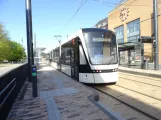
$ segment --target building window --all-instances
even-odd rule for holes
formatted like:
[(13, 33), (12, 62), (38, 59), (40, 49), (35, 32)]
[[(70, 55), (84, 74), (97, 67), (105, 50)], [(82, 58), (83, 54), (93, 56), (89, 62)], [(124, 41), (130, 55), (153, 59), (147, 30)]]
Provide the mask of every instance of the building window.
[(139, 37), (140, 37), (140, 19), (137, 19), (131, 22), (127, 23), (127, 41), (130, 42), (137, 42)]
[(122, 26), (124, 25), (120, 26), (114, 29), (115, 30), (116, 38), (118, 43), (124, 43), (124, 26)]

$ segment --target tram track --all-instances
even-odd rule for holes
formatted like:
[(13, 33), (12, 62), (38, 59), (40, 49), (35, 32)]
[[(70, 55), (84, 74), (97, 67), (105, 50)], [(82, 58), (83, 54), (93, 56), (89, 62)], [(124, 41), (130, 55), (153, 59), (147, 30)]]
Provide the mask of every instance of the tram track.
[(124, 87), (120, 85), (116, 85), (118, 84), (114, 85), (117, 86), (131, 91), (145, 96), (151, 98), (152, 98), (156, 100), (161, 101), (161, 99), (156, 98), (151, 96), (137, 91)]
[(161, 79), (147, 76), (144, 76), (138, 75), (127, 73), (120, 72), (118, 73), (126, 76), (128, 76), (126, 75), (131, 76), (136, 78), (140, 78), (147, 79), (151, 81), (156, 81), (161, 82)]
[[(147, 84), (140, 82), (138, 80), (135, 81), (135, 80), (133, 81), (134, 80), (130, 80), (135, 78), (130, 78), (132, 79), (129, 78), (119, 77), (119, 81), (117, 82), (116, 86), (119, 87), (123, 88), (136, 93), (143, 95), (150, 98), (154, 98), (153, 99), (161, 101), (161, 96), (156, 94), (161, 90), (161, 87), (155, 85)], [(140, 78), (139, 80), (142, 81)], [(138, 81), (139, 82), (135, 82), (137, 81)]]
[(157, 87), (161, 88), (161, 86), (156, 85), (148, 83), (135, 80), (133, 80), (128, 78), (122, 77), (118, 77), (124, 79), (125, 80), (132, 81), (145, 84)]
[(125, 105), (130, 108), (136, 111), (137, 112), (141, 113), (142, 115), (146, 116), (151, 119), (154, 120), (160, 120), (160, 119), (153, 115), (151, 115), (148, 113), (142, 110), (141, 110), (134, 106), (122, 100), (117, 97), (106, 92), (94, 86), (92, 86), (94, 89), (108, 96), (109, 96), (114, 99)]

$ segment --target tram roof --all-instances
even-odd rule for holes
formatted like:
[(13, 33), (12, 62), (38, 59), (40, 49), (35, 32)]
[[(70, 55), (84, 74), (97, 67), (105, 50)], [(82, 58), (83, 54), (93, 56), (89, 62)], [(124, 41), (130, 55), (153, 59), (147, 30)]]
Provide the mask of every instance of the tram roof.
[[(76, 38), (79, 33), (83, 31), (83, 32), (90, 31), (99, 31), (97, 30), (104, 32), (112, 32), (114, 35), (114, 32), (110, 30), (106, 29), (98, 28), (80, 28), (77, 32), (69, 37), (64, 39), (65, 40), (62, 40), (61, 44), (63, 44), (73, 39), (74, 38)], [(57, 41), (57, 44), (53, 49), (48, 52), (50, 52), (55, 49), (59, 47), (59, 43)]]
[(112, 32), (114, 35), (114, 32), (110, 30), (106, 29), (98, 28), (80, 28), (76, 33), (72, 35), (68, 38), (62, 41), (62, 45), (63, 44), (69, 41), (69, 40), (73, 40), (71, 39), (76, 38), (79, 33), (83, 31), (83, 32), (94, 31), (99, 31), (97, 30), (104, 32)]
[(82, 31), (86, 32), (87, 31), (99, 31), (97, 30), (104, 32), (110, 32), (115, 33), (112, 31), (107, 29), (97, 28), (82, 28)]

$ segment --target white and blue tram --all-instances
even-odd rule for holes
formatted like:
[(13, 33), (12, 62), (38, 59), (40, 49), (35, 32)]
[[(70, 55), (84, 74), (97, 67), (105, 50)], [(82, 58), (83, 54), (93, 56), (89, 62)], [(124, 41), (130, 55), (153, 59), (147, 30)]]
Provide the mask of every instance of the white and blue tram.
[(118, 79), (118, 48), (115, 35), (112, 31), (104, 29), (94, 28), (86, 28), (78, 30), (78, 33), (73, 36), (66, 41), (62, 42), (60, 46), (58, 46), (49, 53), (49, 55), (50, 65), (58, 69), (62, 72), (72, 77), (73, 77), (81, 82), (86, 83), (92, 83), (96, 84), (103, 83), (116, 83)]

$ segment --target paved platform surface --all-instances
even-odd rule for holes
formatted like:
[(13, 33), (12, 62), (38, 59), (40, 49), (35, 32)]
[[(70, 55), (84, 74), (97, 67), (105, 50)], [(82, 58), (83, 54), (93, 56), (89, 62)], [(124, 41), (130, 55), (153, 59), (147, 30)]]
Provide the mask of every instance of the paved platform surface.
[[(88, 99), (88, 96), (94, 95), (94, 92), (90, 89), (79, 83), (75, 81), (71, 78), (60, 72), (44, 64), (40, 69), (38, 72), (38, 95), (40, 95), (36, 98), (32, 98), (32, 87), (31, 83), (27, 82), (25, 84), (17, 98), (15, 102), (9, 115), (7, 120), (111, 120), (109, 116), (106, 114)], [(24, 91), (26, 93), (23, 95)]]

